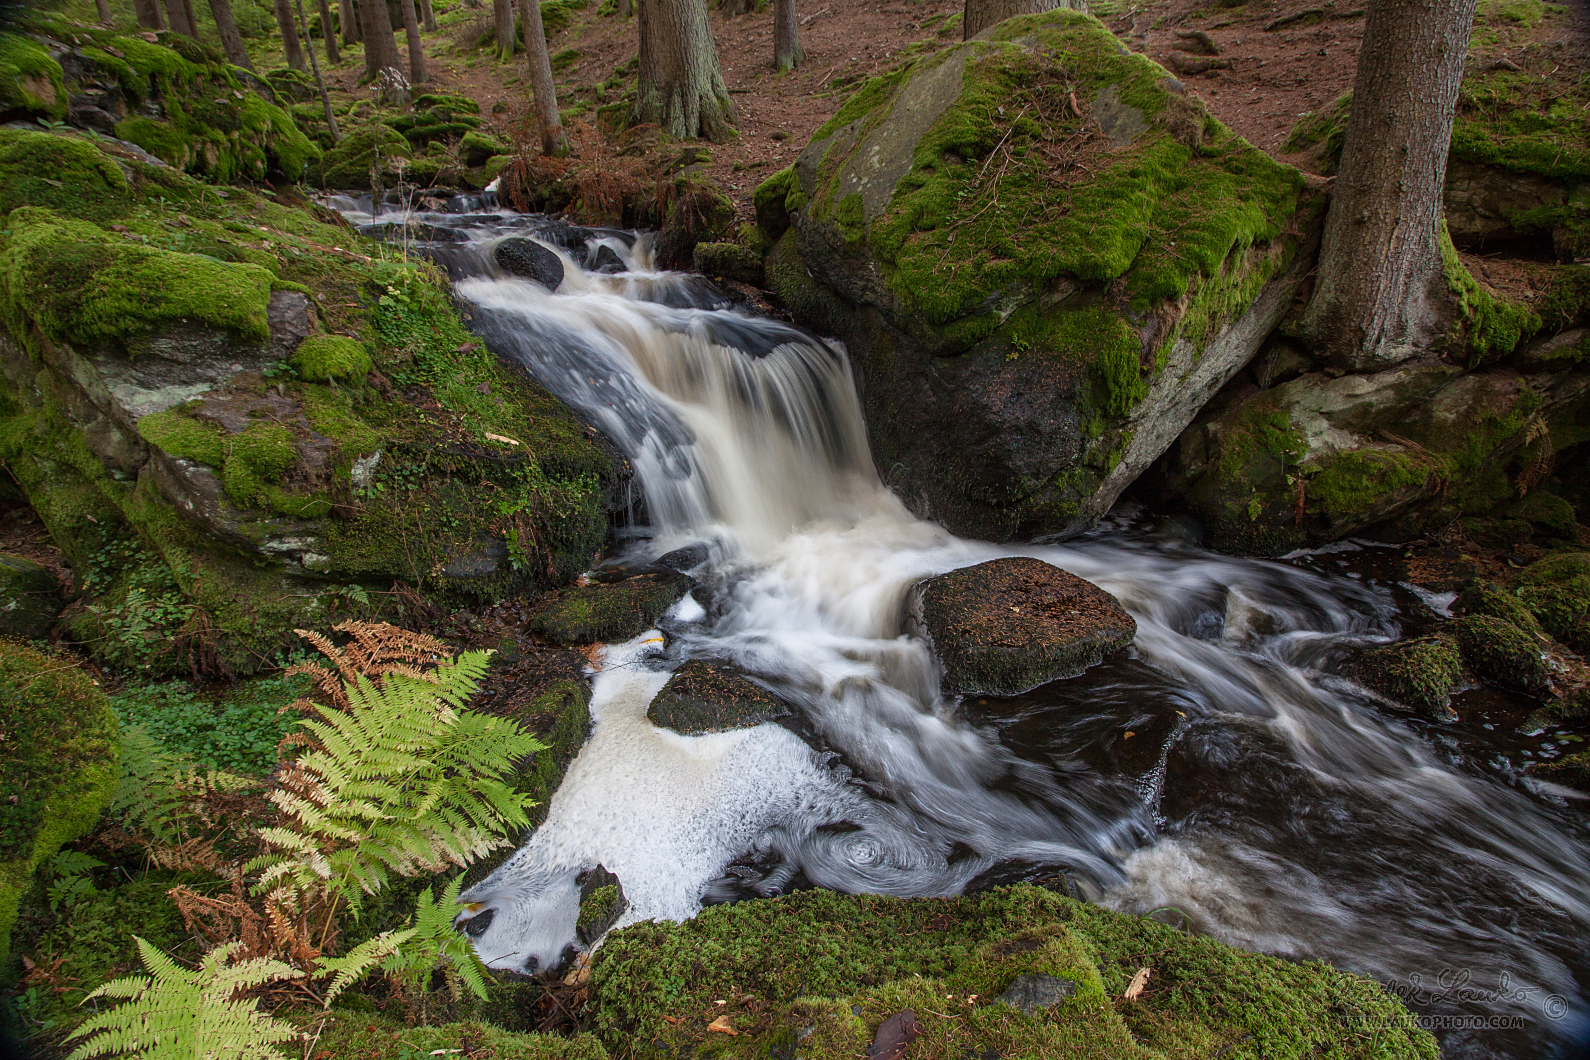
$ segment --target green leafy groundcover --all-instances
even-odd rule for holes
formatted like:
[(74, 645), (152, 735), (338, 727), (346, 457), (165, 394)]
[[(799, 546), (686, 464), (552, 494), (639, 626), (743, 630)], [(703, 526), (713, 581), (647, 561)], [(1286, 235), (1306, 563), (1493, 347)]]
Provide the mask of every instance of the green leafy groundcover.
[(129, 685), (110, 697), (110, 708), (124, 727), (140, 727), (171, 752), (189, 755), (199, 766), (253, 776), (264, 776), (276, 768), (278, 743), (294, 726), (299, 716), (294, 712), (283, 713), (280, 708), (305, 693), (310, 685), (306, 677), (275, 677), (248, 682), (234, 688), (211, 694), (202, 693), (183, 681)]

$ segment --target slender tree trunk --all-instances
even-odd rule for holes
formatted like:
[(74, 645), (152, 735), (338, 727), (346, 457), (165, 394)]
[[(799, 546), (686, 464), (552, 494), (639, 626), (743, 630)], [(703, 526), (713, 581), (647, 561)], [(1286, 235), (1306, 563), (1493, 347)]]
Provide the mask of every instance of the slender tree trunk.
[(524, 43), (533, 95), (533, 108), (540, 127), (543, 154), (560, 157), (567, 154), (568, 150), (557, 104), (551, 64), (538, 0), (519, 0), (520, 20), (523, 26)]
[(399, 5), (403, 18), (410, 62), (410, 81), (416, 84), (428, 81), (423, 43), (414, 0), (398, 0)]
[(493, 11), (496, 33), (497, 50), (499, 58), (505, 60), (511, 58), (515, 51), (514, 28), (514, 11), (513, 0), (493, 0)]
[(170, 27), (174, 32), (192, 37), (196, 36), (193, 27), (188, 23), (182, 0), (165, 0), (165, 11)]
[(963, 17), (963, 39), (969, 40), (987, 28), (1016, 15), (1044, 12), (1058, 8), (1075, 6), (1082, 10), (1086, 10), (1085, 4), (1062, 3), (1058, 0), (966, 0)]
[(235, 21), (229, 0), (208, 0), (210, 11), (216, 23), (223, 48), (231, 64), (253, 72), (254, 68)]
[(290, 0), (274, 0), (274, 9), (279, 28), (284, 38), (286, 62), (291, 69), (301, 71), (305, 70), (305, 62), (298, 39), (298, 35), (290, 5)]
[(141, 29), (158, 31), (165, 28), (159, 0), (134, 0), (134, 8), (138, 24)]
[(1443, 216), (1443, 190), (1453, 122), (1476, 0), (1370, 0), (1341, 162), (1325, 224), (1315, 287), (1302, 321), (1303, 331), (1333, 364), (1355, 371), (1379, 370), (1429, 349), (1445, 336), (1453, 314), (1452, 298), (1443, 273), (1439, 226)]
[(804, 54), (799, 41), (799, 25), (796, 12), (795, 0), (774, 0), (773, 7), (774, 33), (774, 62), (777, 69), (782, 72), (792, 70), (804, 62)]
[(343, 42), (344, 47), (350, 47), (362, 39), (358, 23), (358, 17), (356, 13), (356, 6), (353, 0), (339, 0), (339, 10)]
[(438, 29), (435, 17), (434, 10), (431, 0), (420, 0), (420, 9), (422, 25), (426, 32), (434, 32)]
[(113, 26), (113, 19), (108, 0), (96, 0), (96, 7), (98, 19), (101, 24), (107, 26)]
[(384, 70), (396, 70), (398, 77), (402, 76), (401, 64), (385, 0), (356, 0), (365, 50), (365, 80), (373, 80), (379, 78)]
[(632, 124), (655, 124), (671, 135), (681, 138), (702, 136), (719, 143), (731, 136), (734, 108), (724, 83), (703, 0), (639, 0), (639, 69), (637, 99), (631, 116)]
[[(340, 140), (340, 134), (328, 93), (315, 56), (302, 0), (296, 0), (298, 18), (302, 31), (304, 47), (308, 54), (312, 72), (323, 105), (324, 115), (329, 131), (330, 136), (334, 144)], [(326, 41), (330, 43), (329, 26), (329, 19), (323, 15), (322, 27)], [(296, 181), (300, 175), (296, 174), (287, 174)], [(327, 0), (320, 0), (323, 12)]]
[(337, 48), (330, 7), (327, 0), (319, 0), (318, 4), (321, 21), (321, 34), (326, 55), (328, 65), (336, 65), (341, 61)]
[(198, 39), (200, 31), (193, 0), (181, 0), (185, 20), (190, 31), (190, 36)]

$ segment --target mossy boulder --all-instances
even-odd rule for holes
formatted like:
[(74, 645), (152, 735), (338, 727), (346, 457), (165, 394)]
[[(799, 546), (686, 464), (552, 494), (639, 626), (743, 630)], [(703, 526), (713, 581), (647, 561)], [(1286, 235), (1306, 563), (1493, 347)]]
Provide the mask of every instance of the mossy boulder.
[(1568, 552), (1548, 556), (1531, 565), (1523, 574), (1517, 596), (1520, 602), (1551, 636), (1581, 654), (1590, 652), (1590, 553)]
[(409, 1060), (412, 1056), (482, 1054), (488, 1053), (495, 1060), (606, 1060), (610, 1055), (596, 1037), (584, 1033), (570, 1038), (551, 1033), (515, 1033), (489, 1022), (459, 1022), (436, 1025), (410, 1026), (364, 1012), (336, 1012), (325, 1020), (317, 1045), (335, 1057), (358, 1057), (368, 1060)]
[(756, 251), (739, 244), (718, 242), (696, 244), (693, 253), (693, 260), (696, 271), (713, 278), (722, 278), (760, 286), (763, 280), (762, 255)]
[(1053, 680), (1076, 675), (1131, 643), (1136, 633), (1135, 620), (1104, 590), (1055, 566), (1036, 559), (1015, 557), (993, 560), (925, 580), (912, 589), (908, 604), (908, 625), (926, 637), (942, 667), (942, 689), (949, 694), (1014, 696)]
[[(904, 1009), (913, 1010), (934, 1055), (1099, 1058), (1224, 1055), (1247, 1060), (1317, 1056), (1437, 1058), (1437, 1043), (1394, 996), (1374, 981), (1315, 962), (1296, 962), (1237, 950), (1211, 939), (1022, 884), (949, 899), (906, 899), (814, 891), (711, 907), (685, 923), (639, 923), (609, 934), (593, 959), (591, 1003), (593, 1026), (610, 1047), (627, 1046), (644, 1056), (710, 1055), (751, 1058), (791, 1055), (828, 1060), (862, 1055), (882, 1022)], [(1026, 1015), (997, 999), (1013, 982), (1031, 974), (1069, 980), (1077, 987), (1051, 1008)], [(1121, 1002), (1136, 972), (1147, 963), (1161, 987)], [(1371, 1024), (1378, 1034), (1363, 1038), (1353, 1028)]]
[(335, 335), (314, 335), (304, 340), (298, 347), (291, 360), (301, 378), (309, 382), (356, 381), (366, 376), (373, 366), (368, 352), (362, 343), (345, 336)]
[(1522, 630), (1502, 620), (1480, 615), (1472, 615), (1447, 623), (1443, 628), (1457, 643), (1469, 668), (1489, 681), (1520, 692), (1539, 693), (1548, 688), (1550, 672), (1543, 651), (1542, 638)]
[(1541, 632), (1541, 626), (1525, 602), (1511, 592), (1491, 582), (1476, 579), (1460, 591), (1452, 604), (1452, 610), (1459, 615), (1484, 615), (1507, 622), (1524, 631), (1534, 633)]
[(466, 166), (473, 167), (482, 165), (489, 159), (495, 156), (510, 154), (512, 147), (506, 140), (474, 129), (463, 134), (459, 142), (460, 156)]
[(721, 732), (750, 727), (793, 713), (788, 705), (752, 682), (732, 667), (693, 658), (671, 676), (649, 706), (646, 717), (654, 724), (687, 735)]
[(67, 113), (68, 97), (61, 65), (43, 46), (30, 37), (15, 33), (0, 32), (0, 118), (44, 118), (59, 120)]
[(1440, 721), (1455, 720), (1457, 716), (1449, 704), (1450, 695), (1462, 686), (1466, 678), (1462, 657), (1456, 641), (1448, 636), (1436, 634), (1369, 649), (1358, 662), (1357, 676), (1366, 686), (1432, 720)]
[(1007, 20), (983, 35), (866, 83), (813, 138), (792, 168), (767, 179), (755, 196), (763, 237), (776, 243), (765, 263), (767, 284), (801, 323), (844, 340), (854, 358), (874, 454), (903, 496), (956, 532), (991, 538), (1077, 532), (1092, 524), (1250, 358), (1283, 314), (1306, 270), (1324, 201), (1296, 169), (1278, 163), (1219, 123), (1151, 59), (1124, 50), (1110, 30), (1088, 14), (1059, 10)]
[(395, 180), (401, 168), (405, 168), (413, 150), (408, 140), (399, 132), (382, 123), (373, 123), (348, 131), (337, 145), (325, 153), (321, 163), (321, 185), (333, 189), (370, 189), (372, 172), (378, 172), (383, 183), (390, 179)]
[(90, 831), (116, 790), (119, 747), (116, 722), (104, 693), (69, 657), (48, 654), (0, 638), (0, 734), (0, 970), (6, 965), (19, 898), (32, 882), (35, 870), (64, 844)]
[(560, 644), (579, 644), (627, 640), (654, 626), (658, 618), (690, 590), (694, 583), (687, 575), (669, 571), (641, 574), (610, 583), (598, 583), (562, 590), (536, 606), (526, 620), (526, 629)]
[(0, 636), (32, 638), (42, 637), (64, 607), (58, 579), (51, 571), (22, 557), (0, 553)]

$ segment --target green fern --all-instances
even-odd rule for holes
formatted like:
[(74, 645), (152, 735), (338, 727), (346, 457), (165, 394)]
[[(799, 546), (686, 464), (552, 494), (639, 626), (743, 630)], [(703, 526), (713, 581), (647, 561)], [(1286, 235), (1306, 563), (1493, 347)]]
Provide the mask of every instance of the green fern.
[(376, 894), (392, 877), (440, 872), (449, 866), (465, 867), (489, 851), (509, 844), (508, 835), (527, 826), (529, 797), (516, 793), (503, 779), (517, 764), (544, 746), (509, 722), (464, 707), (488, 667), (489, 652), (477, 651), (439, 660), (433, 671), (390, 670), (375, 678), (346, 672), (338, 696), (298, 723), (303, 731), (294, 739), (309, 749), (281, 774), (280, 787), (268, 796), (280, 812), (281, 824), (259, 830), (268, 852), (245, 867), (260, 874), (254, 890), (284, 904), (300, 906), (326, 890), (356, 907), (362, 894)]
[(347, 954), (339, 957), (320, 957), (315, 974), (317, 978), (330, 975), (332, 979), (326, 990), (323, 1000), (324, 1007), (328, 1007), (341, 992), (356, 982), (378, 964), (390, 959), (416, 933), (413, 928), (385, 932), (362, 943)]
[(237, 994), (269, 982), (300, 977), (302, 973), (281, 962), (263, 958), (230, 963), (238, 943), (217, 947), (207, 954), (196, 971), (189, 972), (144, 939), (135, 937), (148, 976), (127, 977), (106, 983), (85, 997), (85, 1003), (97, 998), (121, 999), (123, 1003), (90, 1017), (74, 1031), (69, 1040), (83, 1039), (67, 1060), (133, 1055), (145, 1060), (188, 1060), (225, 1057), (237, 1060), (282, 1060), (275, 1045), (301, 1037), (295, 1027), (258, 1010), (255, 1001), (238, 999)]
[(114, 817), (119, 817), (128, 831), (147, 836), (158, 844), (180, 843), (216, 826), (206, 802), (215, 795), (240, 792), (256, 785), (255, 781), (221, 770), (199, 770), (188, 756), (170, 752), (140, 727), (122, 730), (119, 785), (108, 811)]
[(441, 967), (454, 1000), (461, 999), (464, 986), (480, 1000), (488, 999), (484, 967), (471, 945), (454, 927), (458, 897), (464, 880), (461, 873), (448, 884), (439, 899), (434, 899), (432, 889), (428, 888), (419, 896), (410, 937), (399, 950), (382, 963), (382, 970), (411, 994), (422, 992), (428, 986), (433, 971)]

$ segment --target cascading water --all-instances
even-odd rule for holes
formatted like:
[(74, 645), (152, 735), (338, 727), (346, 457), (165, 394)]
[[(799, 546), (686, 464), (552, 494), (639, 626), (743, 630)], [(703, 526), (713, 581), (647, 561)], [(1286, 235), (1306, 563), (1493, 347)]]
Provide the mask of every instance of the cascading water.
[[(500, 273), (489, 251), (506, 234), (536, 234), (540, 219), (485, 212), (416, 215), (435, 240), (422, 248), (451, 270), (473, 327), (498, 355), (519, 362), (622, 446), (642, 481), (656, 536), (636, 547), (650, 555), (705, 542), (695, 590), (662, 622), (667, 634), (608, 648), (593, 687), (594, 732), (551, 801), (547, 821), (518, 852), (465, 897), (479, 910), (465, 926), (488, 963), (521, 969), (554, 967), (575, 942), (579, 876), (600, 864), (618, 875), (631, 902), (625, 921), (692, 916), (704, 901), (778, 892), (799, 879), (838, 890), (945, 896), (978, 884), (1061, 870), (1088, 894), (1126, 912), (1175, 907), (1199, 930), (1250, 949), (1329, 962), (1383, 980), (1429, 1017), (1449, 1057), (1573, 1052), (1586, 1040), (1590, 871), (1583, 798), (1517, 774), (1517, 710), (1462, 733), (1396, 717), (1337, 672), (1348, 653), (1432, 617), (1420, 598), (1369, 571), (1334, 572), (1374, 556), (1329, 550), (1288, 563), (1240, 560), (1191, 549), (1124, 519), (1065, 547), (1008, 547), (961, 540), (914, 516), (878, 481), (844, 352), (786, 325), (738, 312), (700, 278), (651, 270), (644, 236), (543, 231), (567, 272), (557, 292)], [(944, 701), (930, 653), (901, 629), (903, 596), (916, 580), (994, 557), (1020, 554), (1047, 560), (1111, 591), (1139, 623), (1132, 655), (1008, 701)], [(645, 709), (671, 670), (692, 656), (733, 661), (800, 709), (799, 723), (687, 738), (650, 725)], [(582, 268), (605, 245), (628, 271), (601, 275)], [(349, 218), (374, 225), (367, 202), (338, 201)]]

